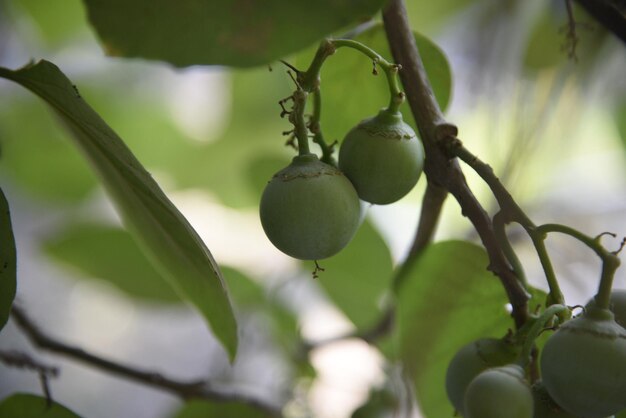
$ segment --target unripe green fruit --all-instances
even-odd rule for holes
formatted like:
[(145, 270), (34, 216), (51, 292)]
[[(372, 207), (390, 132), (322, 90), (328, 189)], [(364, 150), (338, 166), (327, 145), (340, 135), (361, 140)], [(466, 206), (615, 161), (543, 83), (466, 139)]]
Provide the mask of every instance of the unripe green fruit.
[(408, 193), (416, 184), (423, 170), (424, 158), (424, 150), (422, 144), (411, 127), (402, 121), (401, 112), (391, 113), (384, 108), (377, 116), (363, 120), (347, 134), (341, 145), (339, 156), (339, 166), (354, 185), (360, 198), (365, 201), (376, 204), (387, 204), (397, 201)]
[(532, 390), (534, 402), (534, 413), (533, 418), (579, 418), (563, 410), (550, 396), (542, 382), (538, 382), (533, 385)]
[(360, 204), (355, 189), (347, 178), (336, 168), (321, 162), (313, 153), (295, 157), (290, 165), (275, 174), (264, 190), (260, 204), (260, 217), (263, 228), (268, 238), (279, 250), (292, 257), (304, 260), (319, 260), (332, 256), (345, 247), (354, 235), (359, 225), (360, 213)]
[(626, 407), (626, 330), (615, 322), (610, 311), (597, 308), (592, 300), (587, 306), (584, 314), (567, 322), (547, 340), (541, 356), (541, 364), (542, 380), (550, 395), (562, 409), (581, 418), (603, 418), (614, 414)]
[(610, 308), (613, 313), (615, 317), (615, 321), (620, 325), (626, 329), (626, 290), (614, 290), (611, 292), (610, 303), (611, 304)]
[(489, 369), (479, 374), (468, 386), (465, 396), (465, 418), (533, 418), (533, 396), (530, 388), (524, 377), (524, 370), (518, 365), (511, 364), (505, 366)]
[(464, 399), (466, 390), (471, 381), (482, 372), (490, 368), (501, 366), (511, 363), (516, 359), (519, 350), (512, 344), (500, 339), (488, 338), (483, 338), (472, 342), (464, 346), (455, 354), (448, 367), (446, 375), (446, 390), (449, 400), (457, 411), (462, 415), (464, 414)]

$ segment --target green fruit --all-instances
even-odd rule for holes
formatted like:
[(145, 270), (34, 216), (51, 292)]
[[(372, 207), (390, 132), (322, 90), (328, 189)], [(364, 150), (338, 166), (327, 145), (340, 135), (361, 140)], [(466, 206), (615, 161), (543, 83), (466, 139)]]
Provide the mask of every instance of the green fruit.
[(533, 418), (533, 396), (530, 388), (524, 377), (524, 370), (518, 365), (511, 364), (505, 366), (489, 369), (479, 374), (468, 386), (465, 396), (465, 418)]
[(613, 290), (611, 294), (610, 301), (610, 308), (613, 313), (615, 317), (615, 321), (620, 325), (626, 329), (626, 290)]
[(408, 193), (416, 184), (423, 170), (424, 158), (424, 150), (422, 144), (410, 126), (403, 122), (401, 113), (391, 113), (383, 108), (377, 116), (363, 120), (347, 134), (341, 145), (339, 156), (339, 166), (354, 185), (360, 198), (365, 201), (376, 204), (387, 204), (397, 201)]
[(603, 418), (616, 413), (626, 407), (626, 330), (615, 322), (613, 314), (609, 310), (598, 309), (592, 300), (587, 306), (584, 314), (567, 322), (548, 339), (542, 353), (541, 361), (542, 380), (551, 397), (566, 411), (580, 418)]
[(446, 390), (449, 400), (457, 411), (462, 415), (464, 414), (464, 399), (466, 390), (471, 381), (482, 372), (493, 367), (503, 366), (510, 363), (516, 359), (518, 353), (518, 349), (510, 343), (500, 339), (488, 338), (483, 338), (472, 342), (464, 346), (455, 354), (448, 367), (446, 375)]
[(290, 165), (275, 174), (264, 190), (260, 204), (260, 217), (263, 228), (268, 238), (279, 250), (292, 257), (304, 260), (319, 260), (332, 256), (345, 247), (354, 235), (359, 225), (360, 215), (360, 204), (356, 191), (348, 179), (336, 168), (321, 162), (313, 153), (295, 157)]
[(532, 390), (534, 402), (534, 413), (533, 418), (579, 418), (563, 410), (550, 396), (542, 382), (539, 381), (533, 385)]

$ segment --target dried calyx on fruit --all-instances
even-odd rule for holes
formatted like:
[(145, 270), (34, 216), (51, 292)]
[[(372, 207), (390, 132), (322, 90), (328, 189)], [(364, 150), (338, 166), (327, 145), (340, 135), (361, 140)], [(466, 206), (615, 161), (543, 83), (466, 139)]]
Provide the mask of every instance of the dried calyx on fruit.
[(340, 147), (339, 158), (339, 166), (354, 185), (360, 198), (365, 201), (376, 204), (387, 204), (397, 201), (408, 193), (416, 184), (423, 170), (424, 158), (424, 150), (421, 142), (411, 127), (403, 122), (401, 113), (383, 109), (375, 116), (364, 120), (348, 132)]
[(360, 215), (360, 204), (356, 191), (350, 182), (336, 167), (320, 162), (315, 154), (306, 154), (295, 157), (290, 165), (275, 174), (264, 190), (260, 204), (260, 217), (263, 228), (268, 238), (279, 250), (292, 257), (304, 260), (320, 260), (334, 255), (347, 245), (354, 235), (359, 225)]

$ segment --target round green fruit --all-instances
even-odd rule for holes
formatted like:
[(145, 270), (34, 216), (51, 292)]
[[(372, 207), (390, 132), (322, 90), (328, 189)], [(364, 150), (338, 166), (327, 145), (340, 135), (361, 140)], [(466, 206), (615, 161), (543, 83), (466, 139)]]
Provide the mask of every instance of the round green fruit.
[(313, 153), (295, 157), (290, 165), (275, 174), (264, 190), (260, 204), (260, 219), (266, 235), (277, 248), (286, 254), (302, 260), (319, 260), (332, 256), (345, 247), (355, 234), (360, 222), (360, 204), (356, 191), (348, 179), (336, 168), (321, 162)]
[(462, 415), (464, 414), (464, 399), (466, 390), (471, 381), (482, 372), (490, 368), (506, 365), (514, 361), (519, 353), (517, 347), (505, 340), (492, 338), (483, 338), (472, 342), (461, 348), (455, 355), (448, 366), (445, 383), (447, 395), (454, 408)]
[(479, 374), (468, 386), (465, 396), (465, 418), (533, 418), (533, 396), (530, 388), (524, 377), (524, 370), (518, 365), (510, 364), (505, 366), (489, 369)]
[(626, 329), (626, 290), (613, 290), (611, 294), (610, 301), (610, 308), (613, 313), (615, 317), (615, 321), (620, 325)]
[(534, 402), (534, 413), (533, 418), (579, 418), (563, 410), (551, 397), (541, 381), (539, 381), (533, 385), (532, 390)]
[(585, 311), (582, 315), (567, 322), (547, 340), (541, 356), (541, 369), (543, 383), (552, 398), (564, 410), (580, 418), (603, 418), (619, 412), (626, 406), (626, 330), (615, 322), (613, 314), (607, 310), (597, 308), (592, 300), (587, 306)]
[(347, 134), (341, 145), (339, 155), (339, 167), (346, 175), (354, 185), (360, 198), (365, 201), (376, 204), (387, 204), (397, 201), (408, 193), (416, 184), (423, 170), (424, 158), (424, 150), (422, 144), (411, 127), (402, 121), (401, 112), (392, 113), (383, 108), (376, 116), (363, 120)]

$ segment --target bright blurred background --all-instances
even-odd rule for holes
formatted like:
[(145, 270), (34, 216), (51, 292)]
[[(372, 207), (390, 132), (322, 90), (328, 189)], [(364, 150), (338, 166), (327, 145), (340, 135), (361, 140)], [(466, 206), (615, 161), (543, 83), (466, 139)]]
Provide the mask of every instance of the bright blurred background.
[[(222, 266), (233, 291), (242, 329), (240, 353), (233, 367), (196, 312), (182, 304), (138, 255), (93, 174), (43, 103), (18, 85), (0, 79), (0, 183), (10, 203), (18, 248), (18, 302), (43, 329), (61, 340), (103, 356), (184, 379), (207, 378), (277, 402), (288, 401), (287, 416), (349, 417), (374, 389), (387, 388), (393, 393), (403, 392), (380, 351), (355, 338), (312, 350), (309, 363), (295, 359), (301, 340), (318, 341), (355, 330), (348, 299), (333, 303), (325, 279), (339, 280), (359, 257), (358, 248), (379, 250), (381, 265), (400, 262), (410, 244), (419, 214), (424, 181), (402, 201), (386, 207), (365, 207), (369, 223), (350, 260), (324, 263), (320, 279), (311, 279), (312, 263), (299, 263), (276, 251), (262, 233), (256, 210), (262, 189), (273, 173), (288, 163), (293, 151), (286, 147), (281, 132), (289, 128), (277, 103), (293, 89), (281, 65), (245, 70), (209, 67), (175, 69), (164, 63), (105, 58), (87, 22), (81, 1), (0, 0), (0, 67), (15, 68), (42, 57), (57, 64), (78, 87), (83, 97), (124, 139), (198, 231)], [(460, 128), (460, 137), (468, 148), (493, 167), (513, 195), (536, 223), (560, 222), (592, 235), (607, 231), (626, 236), (626, 48), (577, 7), (578, 32), (577, 62), (563, 50), (567, 17), (563, 1), (443, 0), (436, 2), (407, 2), (414, 27), (442, 47), (453, 70), (453, 94), (446, 116)], [(182, 404), (176, 397), (34, 349), (11, 321), (0, 335), (1, 350), (20, 350), (61, 369), (61, 376), (51, 382), (53, 397), (84, 417), (171, 417)], [(549, 249), (569, 305), (585, 303), (597, 285), (600, 265), (589, 250), (563, 236), (549, 239)], [(327, 105), (322, 121), (328, 139), (340, 139), (348, 128), (386, 104), (361, 101), (350, 78), (329, 81), (346, 89), (323, 91)], [(448, 198), (436, 239), (477, 239), (453, 198)], [(16, 392), (41, 393), (37, 375), (0, 365), (0, 399)], [(532, 284), (545, 289), (543, 275), (527, 238), (514, 227), (510, 236), (524, 262)], [(496, 206), (487, 189), (468, 168), (464, 168), (472, 188), (491, 212)], [(351, 53), (341, 51), (326, 64), (330, 69)], [(620, 269), (615, 287), (626, 288), (626, 269)], [(608, 248), (616, 248), (620, 241), (605, 237)], [(371, 66), (364, 58), (359, 69), (368, 74)], [(372, 78), (371, 88), (385, 88), (381, 80)], [(360, 298), (360, 288), (353, 288), (352, 299)]]

